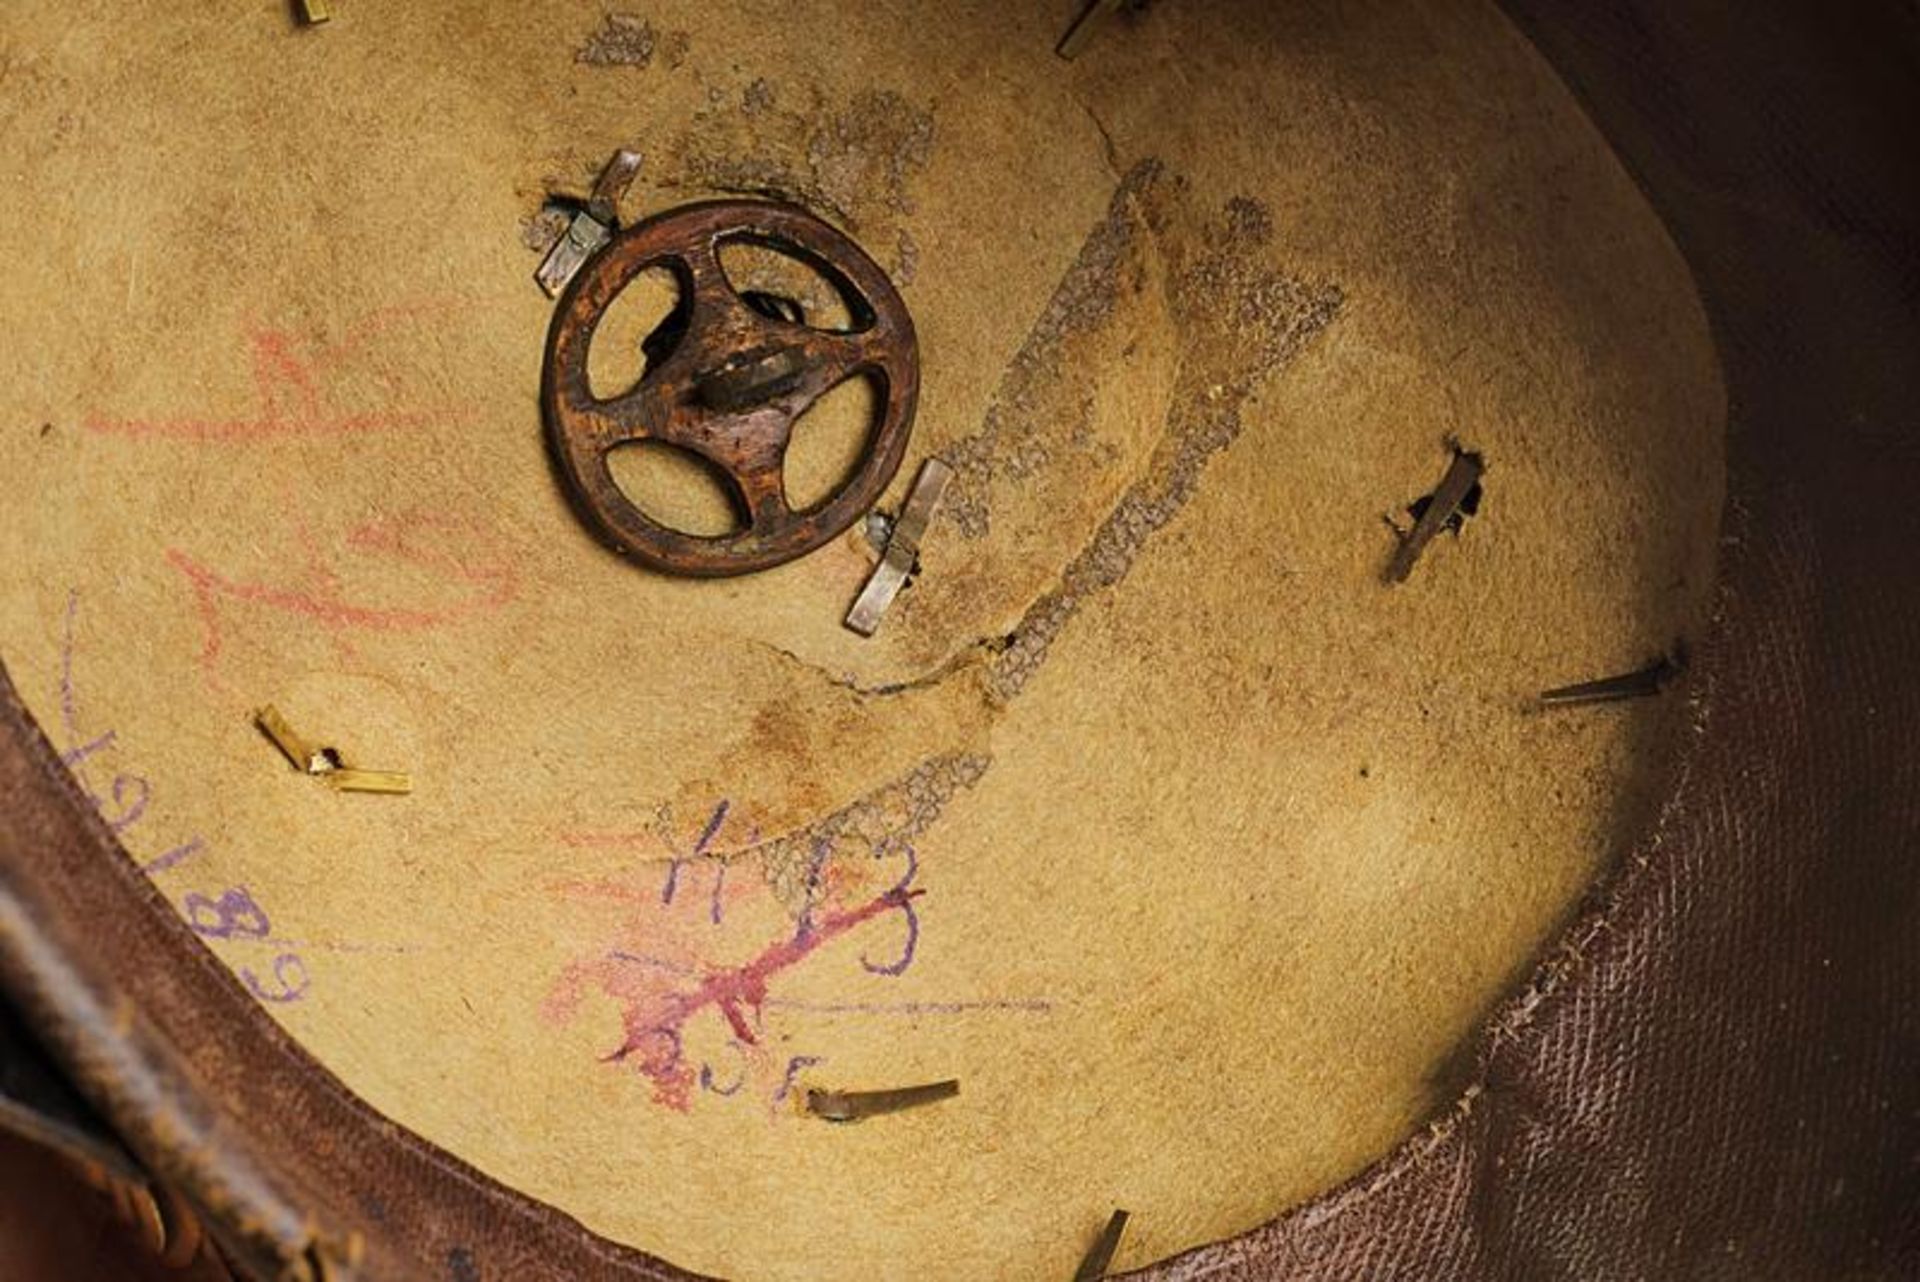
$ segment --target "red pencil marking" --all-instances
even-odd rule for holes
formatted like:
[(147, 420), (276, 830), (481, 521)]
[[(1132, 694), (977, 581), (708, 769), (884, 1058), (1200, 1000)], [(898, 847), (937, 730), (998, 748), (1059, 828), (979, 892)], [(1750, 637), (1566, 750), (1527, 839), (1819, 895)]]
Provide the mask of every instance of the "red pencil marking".
[(609, 1059), (619, 1060), (631, 1054), (645, 1035), (671, 1030), (677, 1033), (690, 1017), (710, 1005), (718, 1007), (739, 1039), (751, 1045), (757, 1039), (745, 1020), (743, 1007), (762, 1008), (766, 1002), (768, 982), (779, 973), (799, 963), (824, 944), (883, 913), (898, 909), (924, 891), (888, 891), (857, 908), (832, 915), (809, 931), (767, 948), (759, 956), (740, 966), (711, 972), (690, 992), (671, 994), (658, 1019), (638, 1010), (627, 1012), (628, 1039)]
[[(698, 1067), (683, 1054), (683, 1036), (689, 1020), (709, 1009), (725, 1020), (734, 1040), (744, 1051), (761, 1046), (758, 1020), (768, 1001), (769, 985), (781, 974), (800, 964), (824, 945), (889, 912), (900, 911), (923, 892), (895, 887), (856, 907), (825, 915), (808, 930), (774, 942), (742, 964), (717, 967), (702, 963), (611, 952), (567, 967), (544, 1005), (548, 1019), (564, 1020), (573, 1014), (590, 982), (622, 1003), (623, 1040), (605, 1060), (627, 1064), (652, 1082), (654, 1101), (682, 1112), (690, 1108)], [(572, 891), (616, 898), (663, 912), (657, 896), (600, 883), (573, 887)]]
[[(557, 1024), (572, 1018), (591, 987), (614, 999), (621, 1009), (622, 1040), (604, 1061), (624, 1064), (652, 1082), (655, 1102), (686, 1112), (697, 1084), (725, 1096), (778, 1067), (760, 1028), (771, 982), (830, 942), (889, 912), (903, 912), (914, 935), (912, 869), (894, 885), (851, 908), (844, 906), (852, 894), (868, 894), (852, 865), (811, 866), (807, 899), (797, 927), (783, 923), (778, 938), (744, 961), (718, 963), (711, 952), (754, 942), (722, 927), (729, 910), (758, 895), (772, 900), (773, 890), (762, 878), (727, 879), (728, 864), (710, 855), (736, 811), (723, 799), (688, 842), (659, 828), (631, 830), (569, 830), (558, 835), (570, 847), (660, 852), (667, 857), (623, 876), (554, 882), (548, 892), (582, 904), (618, 904), (625, 919), (613, 943), (565, 967), (543, 1003), (543, 1016)], [(723, 1021), (743, 1067), (732, 1087), (716, 1088), (712, 1065), (688, 1054), (684, 1042), (689, 1021), (710, 1010)], [(710, 874), (712, 882), (706, 894), (676, 895)], [(749, 824), (749, 850), (760, 838), (759, 828)]]
[(656, 830), (647, 829), (616, 831), (586, 830), (566, 830), (559, 833), (560, 843), (574, 849), (630, 849), (651, 846), (660, 849), (678, 863), (706, 857), (726, 821), (732, 802), (724, 800), (718, 804), (691, 848), (683, 853), (668, 836)]
[[(200, 443), (240, 443), (301, 436), (323, 436), (414, 429), (434, 424), (470, 421), (478, 412), (472, 404), (449, 403), (346, 413), (330, 408), (324, 390), (336, 371), (374, 338), (408, 322), (454, 310), (454, 299), (377, 311), (354, 326), (342, 342), (329, 346), (308, 340), (309, 356), (298, 355), (299, 340), (286, 330), (258, 326), (247, 332), (248, 354), (257, 398), (253, 415), (234, 418), (186, 417), (169, 419), (88, 417), (82, 425), (89, 432), (134, 438), (166, 439)], [(392, 379), (375, 377), (387, 394), (393, 394)]]
[(305, 555), (305, 584), (237, 580), (218, 571), (178, 547), (165, 550), (167, 561), (188, 580), (203, 630), (201, 663), (209, 669), (216, 664), (225, 645), (221, 601), (271, 609), (315, 622), (342, 641), (341, 631), (398, 632), (424, 630), (446, 625), (504, 605), (517, 594), (517, 577), (505, 561), (477, 562), (419, 541), (422, 534), (439, 533), (456, 542), (472, 543), (476, 531), (431, 514), (417, 513), (373, 520), (345, 534), (344, 546), (356, 553), (419, 566), (465, 595), (441, 608), (370, 605), (348, 599), (336, 562), (328, 562), (311, 533), (302, 526), (296, 534)]

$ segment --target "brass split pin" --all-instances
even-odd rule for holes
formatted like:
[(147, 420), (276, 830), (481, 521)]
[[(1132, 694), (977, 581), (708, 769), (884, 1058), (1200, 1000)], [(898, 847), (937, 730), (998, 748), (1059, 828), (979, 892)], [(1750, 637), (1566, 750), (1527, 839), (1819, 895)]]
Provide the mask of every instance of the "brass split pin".
[(316, 747), (296, 730), (273, 705), (265, 705), (255, 713), (255, 724), (275, 745), (297, 770), (321, 780), (336, 791), (400, 795), (411, 793), (413, 786), (411, 776), (402, 772), (363, 770), (346, 765), (337, 749), (324, 746)]

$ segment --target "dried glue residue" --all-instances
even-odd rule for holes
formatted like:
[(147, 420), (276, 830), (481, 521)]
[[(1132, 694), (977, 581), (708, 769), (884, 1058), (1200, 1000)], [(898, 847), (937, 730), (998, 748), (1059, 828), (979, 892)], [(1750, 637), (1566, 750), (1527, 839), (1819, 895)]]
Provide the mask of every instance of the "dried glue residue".
[(1130, 486), (1086, 546), (1068, 564), (1057, 587), (1033, 604), (989, 667), (989, 686), (996, 698), (1012, 698), (1037, 670), (1051, 645), (1088, 596), (1121, 582), (1152, 535), (1167, 526), (1196, 494), (1209, 461), (1240, 437), (1246, 402), (1333, 322), (1344, 300), (1337, 286), (1304, 282), (1269, 266), (1262, 260), (1272, 235), (1271, 220), (1261, 204), (1243, 196), (1229, 200), (1220, 216), (1194, 227), (1182, 182), (1168, 179), (1158, 165), (1137, 166), (1122, 192), (1133, 196), (1168, 265), (1173, 328), (1181, 337), (1178, 371), (1163, 433), (1143, 475)]
[(625, 67), (643, 69), (651, 65), (657, 53), (669, 68), (678, 68), (685, 63), (691, 44), (691, 38), (685, 30), (659, 31), (644, 16), (628, 13), (608, 13), (600, 26), (583, 43), (575, 54), (575, 62), (587, 66), (601, 68)]
[[(962, 540), (977, 544), (901, 602), (899, 630), (914, 653), (936, 658), (959, 636), (993, 636), (985, 644), (988, 698), (1001, 703), (1019, 693), (1088, 596), (1121, 582), (1153, 534), (1168, 526), (1197, 493), (1209, 462), (1241, 436), (1244, 407), (1336, 319), (1344, 300), (1338, 285), (1305, 280), (1273, 263), (1275, 228), (1264, 204), (1238, 195), (1211, 212), (1197, 208), (1186, 181), (1156, 161), (1143, 161), (1127, 174), (1007, 370), (978, 430), (940, 452), (957, 473), (944, 501), (943, 518)], [(1011, 628), (993, 621), (1009, 588), (1035, 561), (1026, 549), (1058, 544), (1072, 538), (1058, 577), (1022, 605)], [(1128, 380), (1152, 382), (1163, 369), (1172, 389), (1161, 401), (1129, 400)], [(1165, 364), (1144, 371), (1141, 333), (1166, 335)]]
[(761, 78), (746, 87), (737, 103), (730, 98), (696, 115), (663, 149), (656, 173), (662, 187), (780, 198), (800, 205), (843, 225), (886, 265), (899, 284), (911, 284), (919, 251), (905, 221), (915, 208), (915, 192), (930, 163), (937, 135), (932, 109), (893, 89), (866, 89), (836, 108), (817, 88), (798, 89)]
[(805, 904), (823, 858), (880, 857), (905, 848), (934, 825), (959, 793), (974, 786), (989, 771), (990, 757), (978, 754), (951, 754), (929, 759), (900, 777), (877, 788), (819, 820), (793, 832), (749, 847), (734, 857), (758, 857), (777, 898), (787, 904)]

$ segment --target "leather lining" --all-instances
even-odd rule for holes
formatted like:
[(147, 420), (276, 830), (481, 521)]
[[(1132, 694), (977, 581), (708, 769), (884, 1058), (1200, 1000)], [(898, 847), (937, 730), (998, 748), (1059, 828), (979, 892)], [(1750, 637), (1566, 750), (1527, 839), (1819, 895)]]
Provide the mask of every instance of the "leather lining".
[[(1654, 832), (1600, 889), (1524, 989), (1498, 1011), (1470, 1055), (1461, 1096), (1431, 1127), (1350, 1184), (1237, 1239), (1192, 1252), (1139, 1275), (1166, 1279), (1252, 1277), (1906, 1276), (1920, 1266), (1920, 966), (1915, 814), (1920, 812), (1920, 582), (1905, 558), (1920, 542), (1912, 406), (1920, 401), (1920, 268), (1916, 161), (1899, 133), (1918, 115), (1912, 18), (1882, 5), (1878, 21), (1798, 3), (1765, 16), (1711, 0), (1573, 9), (1520, 0), (1508, 7), (1572, 83), (1648, 190), (1699, 277), (1721, 342), (1734, 404), (1731, 505), (1716, 618), (1687, 684), (1696, 728)], [(204, 1206), (242, 1256), (281, 1271), (318, 1251), (370, 1278), (688, 1278), (670, 1265), (603, 1241), (402, 1131), (356, 1100), (269, 1020), (139, 875), (7, 686), (0, 695), (0, 980), (83, 1091), (146, 1165)]]

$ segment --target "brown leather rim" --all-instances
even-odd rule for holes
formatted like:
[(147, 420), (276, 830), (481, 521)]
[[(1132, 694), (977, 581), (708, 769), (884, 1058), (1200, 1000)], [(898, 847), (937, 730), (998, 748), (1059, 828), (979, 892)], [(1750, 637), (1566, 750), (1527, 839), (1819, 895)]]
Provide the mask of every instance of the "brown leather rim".
[[(1901, 6), (1737, 5), (1724, 0), (1627, 0), (1580, 6), (1509, 0), (1508, 8), (1577, 90), (1646, 187), (1696, 272), (1717, 328), (1733, 403), (1731, 500), (1718, 610), (1689, 682), (1698, 722), (1654, 831), (1593, 897), (1527, 984), (1495, 1013), (1471, 1052), (1465, 1087), (1432, 1126), (1346, 1186), (1254, 1231), (1146, 1271), (1154, 1277), (1894, 1277), (1920, 1270), (1920, 779), (1920, 578), (1907, 558), (1920, 544), (1920, 368), (1920, 165), (1905, 135), (1920, 114), (1915, 17)], [(272, 1023), (149, 886), (72, 784), (9, 685), (0, 679), (0, 981), (90, 1099), (159, 1176), (188, 1192), (262, 1272), (299, 1276), (319, 1258), (376, 1278), (687, 1278), (679, 1269), (605, 1242), (394, 1126), (355, 1099)]]

